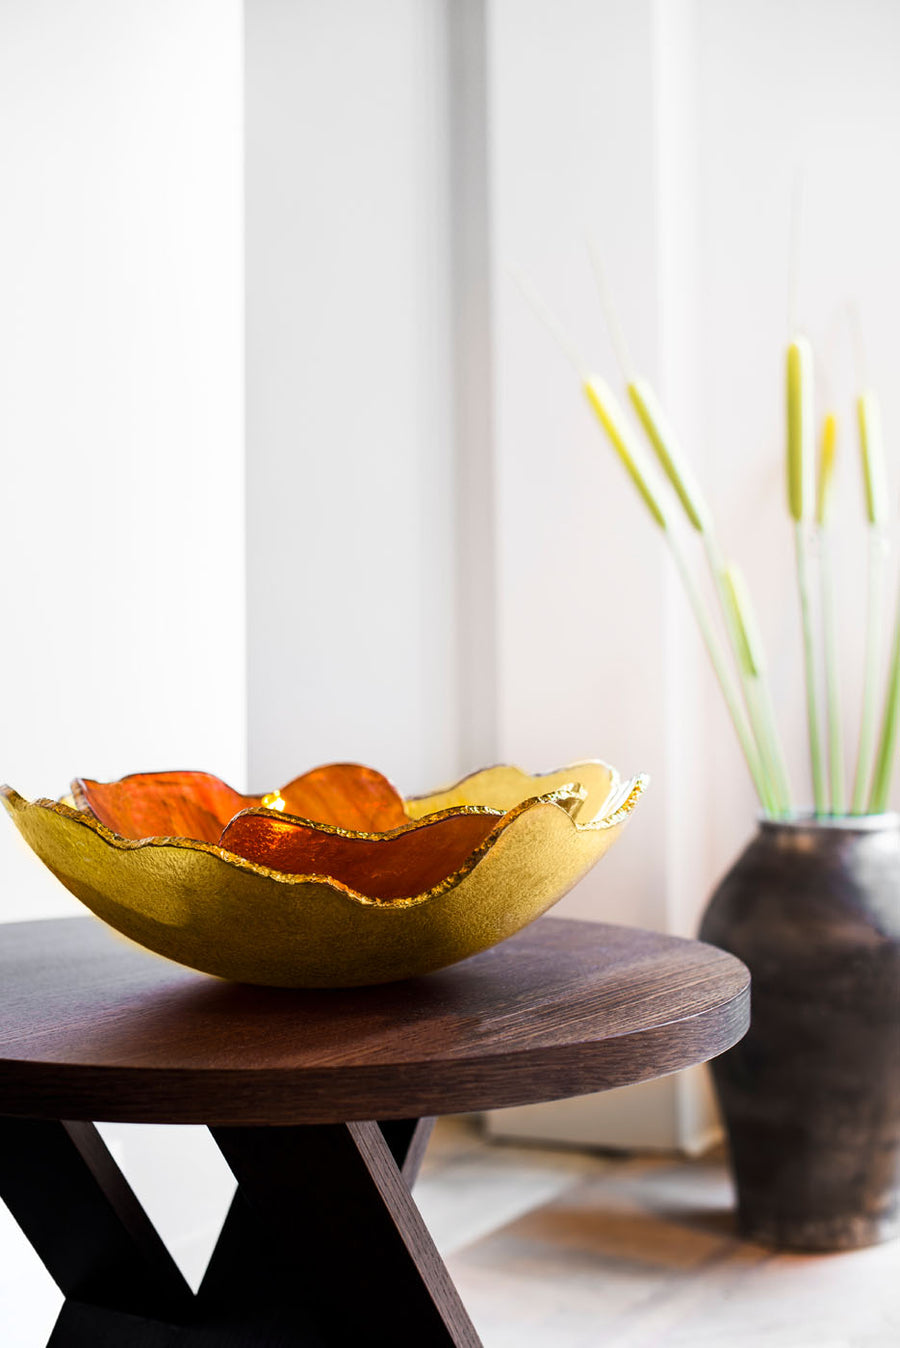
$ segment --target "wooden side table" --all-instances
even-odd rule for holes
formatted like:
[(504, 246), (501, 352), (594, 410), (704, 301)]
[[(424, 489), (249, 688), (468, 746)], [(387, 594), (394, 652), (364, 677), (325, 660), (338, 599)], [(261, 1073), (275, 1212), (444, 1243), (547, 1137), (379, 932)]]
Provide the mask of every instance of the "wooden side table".
[[(167, 963), (128, 944), (91, 918), (0, 926), (0, 1194), (67, 1298), (50, 1339), (51, 1348), (404, 1348), (477, 1347), (479, 1340), (409, 1192), (435, 1116), (561, 1098), (645, 1080), (708, 1059), (732, 1046), (748, 1028), (750, 976), (738, 960), (702, 944), (624, 928), (546, 918), (497, 948), (430, 977), (371, 989), (288, 992), (227, 984)], [(239, 1186), (201, 1287), (194, 1296), (93, 1126), (95, 1120), (208, 1125)]]

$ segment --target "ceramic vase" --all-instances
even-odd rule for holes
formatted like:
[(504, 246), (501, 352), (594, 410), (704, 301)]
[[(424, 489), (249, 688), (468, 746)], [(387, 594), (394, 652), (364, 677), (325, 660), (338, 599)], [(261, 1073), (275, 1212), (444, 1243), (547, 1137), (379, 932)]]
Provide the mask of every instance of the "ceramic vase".
[(727, 1127), (738, 1198), (738, 1221), (743, 1236), (773, 1247), (803, 1250), (851, 1249), (889, 1239), (900, 1227), (900, 815), (765, 822), (715, 890), (702, 922), (701, 938), (740, 957), (752, 971), (752, 1024), (746, 1039), (713, 1063), (715, 1083)]

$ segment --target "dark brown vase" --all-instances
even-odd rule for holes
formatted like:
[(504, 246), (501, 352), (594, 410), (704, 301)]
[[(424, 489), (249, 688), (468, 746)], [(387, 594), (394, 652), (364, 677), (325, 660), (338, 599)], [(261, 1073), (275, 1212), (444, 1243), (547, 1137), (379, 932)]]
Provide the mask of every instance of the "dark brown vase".
[(762, 822), (756, 835), (714, 892), (701, 925), (701, 938), (740, 957), (752, 972), (752, 1023), (746, 1038), (711, 1065), (728, 1130), (737, 1191), (739, 1227), (746, 1237), (780, 1248), (827, 1250), (855, 1248), (888, 1239), (900, 1228), (900, 815), (885, 815), (833, 821)]

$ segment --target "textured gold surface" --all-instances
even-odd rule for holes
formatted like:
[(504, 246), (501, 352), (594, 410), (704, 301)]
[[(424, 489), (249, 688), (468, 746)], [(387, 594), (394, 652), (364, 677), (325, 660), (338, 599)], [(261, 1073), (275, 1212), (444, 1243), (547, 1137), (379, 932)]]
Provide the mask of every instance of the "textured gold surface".
[(608, 851), (645, 786), (644, 777), (622, 784), (607, 765), (589, 761), (537, 778), (505, 765), (484, 770), (443, 791), (406, 803), (412, 821), (461, 806), (499, 812), (497, 825), (460, 868), (426, 893), (382, 901), (372, 900), (329, 877), (285, 874), (245, 860), (212, 844), (184, 838), (123, 839), (88, 813), (51, 800), (26, 801), (9, 787), (0, 788), (5, 805), (26, 841), (62, 883), (99, 917), (132, 940), (169, 959), (227, 979), (276, 986), (315, 987), (380, 983), (427, 973), (473, 955), (514, 934), (556, 903)]

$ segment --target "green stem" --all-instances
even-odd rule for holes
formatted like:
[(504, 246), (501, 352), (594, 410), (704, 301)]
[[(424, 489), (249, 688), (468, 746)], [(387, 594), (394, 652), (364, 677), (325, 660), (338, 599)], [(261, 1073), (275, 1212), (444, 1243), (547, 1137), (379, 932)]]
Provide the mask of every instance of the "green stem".
[(864, 679), (863, 699), (856, 769), (851, 809), (851, 814), (860, 815), (866, 812), (866, 796), (871, 778), (875, 741), (877, 691), (881, 649), (880, 619), (884, 592), (884, 567), (886, 544), (883, 529), (873, 525), (868, 530), (867, 597)]
[(665, 534), (708, 655), (719, 684), (754, 786), (765, 811), (771, 815), (777, 811), (754, 741), (748, 730), (743, 711), (718, 637), (712, 624), (680, 543), (671, 529)]
[(898, 608), (895, 623), (890, 670), (886, 691), (878, 751), (872, 790), (868, 806), (868, 813), (882, 813), (887, 807), (894, 765), (897, 734), (900, 720), (900, 599), (898, 599)]
[(768, 790), (775, 816), (782, 816), (786, 813), (778, 783), (773, 770), (771, 746), (764, 717), (764, 709), (759, 677), (755, 675), (748, 675), (744, 673), (741, 680), (747, 702), (750, 720), (755, 736), (761, 764), (766, 777)]
[(822, 528), (819, 532), (823, 635), (829, 750), (830, 801), (832, 815), (844, 815), (846, 808), (844, 777), (845, 773), (841, 708), (836, 616), (831, 541), (828, 531)]
[(768, 680), (761, 676), (758, 680), (758, 694), (760, 706), (760, 717), (766, 733), (769, 754), (777, 785), (777, 794), (783, 817), (789, 817), (793, 812), (792, 793), (786, 760), (777, 727), (777, 723)]
[(732, 649), (732, 655), (738, 672), (744, 704), (757, 750), (773, 813), (784, 814), (790, 809), (790, 801), (784, 797), (776, 765), (772, 757), (771, 733), (765, 721), (763, 703), (760, 696), (760, 689), (752, 686), (757, 681), (744, 668), (740, 653), (740, 637), (734, 628), (734, 617), (725, 586), (725, 562), (718, 540), (708, 527), (701, 534), (706, 552), (706, 559), (715, 587), (715, 593)]
[(725, 563), (717, 538), (711, 529), (705, 529), (702, 534), (709, 569), (713, 578), (720, 609), (730, 641), (733, 656), (739, 674), (744, 703), (757, 748), (761, 767), (766, 780), (769, 796), (776, 814), (787, 815), (792, 811), (791, 795), (786, 766), (768, 687), (768, 681), (763, 673), (752, 677), (745, 669), (739, 653), (740, 639), (735, 629), (732, 607), (726, 592)]
[(810, 759), (816, 817), (827, 815), (827, 803), (819, 729), (815, 671), (815, 647), (810, 599), (806, 540), (802, 520), (795, 520), (794, 527), (796, 560), (803, 640)]

